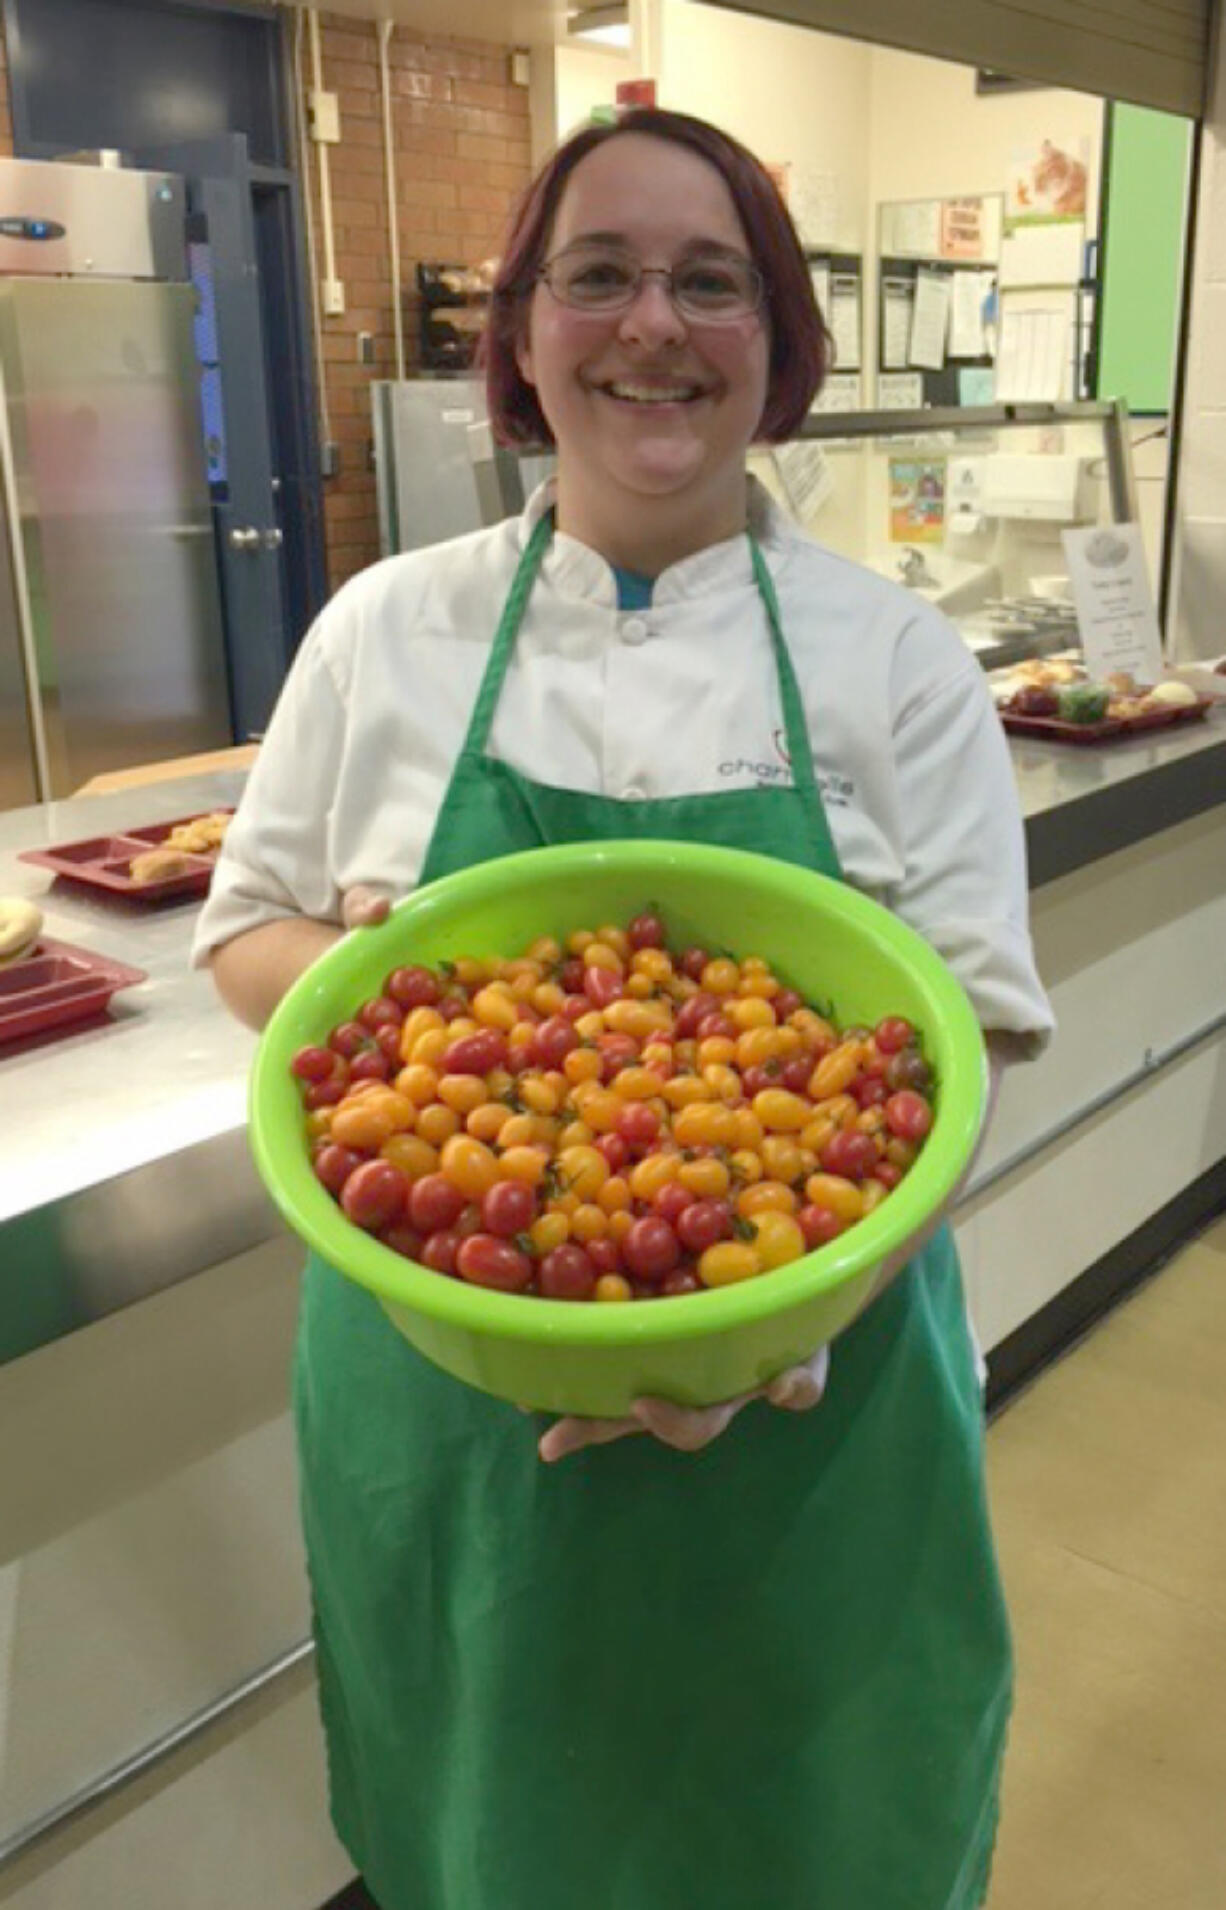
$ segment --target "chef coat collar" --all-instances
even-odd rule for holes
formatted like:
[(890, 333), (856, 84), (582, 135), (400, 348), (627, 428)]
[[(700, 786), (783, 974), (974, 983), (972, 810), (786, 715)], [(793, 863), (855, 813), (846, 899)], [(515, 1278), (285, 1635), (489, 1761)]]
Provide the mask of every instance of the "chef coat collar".
[[(652, 608), (737, 587), (755, 587), (749, 544), (743, 532), (667, 567), (655, 581)], [(613, 566), (596, 550), (567, 534), (556, 530), (542, 568), (542, 576), (563, 595), (579, 597), (611, 610), (617, 608), (617, 587)], [(777, 572), (793, 535), (791, 524), (758, 480), (749, 475), (749, 528)], [(550, 478), (537, 487), (527, 502), (518, 527), (520, 547), (525, 547), (538, 521), (556, 502), (556, 479)]]

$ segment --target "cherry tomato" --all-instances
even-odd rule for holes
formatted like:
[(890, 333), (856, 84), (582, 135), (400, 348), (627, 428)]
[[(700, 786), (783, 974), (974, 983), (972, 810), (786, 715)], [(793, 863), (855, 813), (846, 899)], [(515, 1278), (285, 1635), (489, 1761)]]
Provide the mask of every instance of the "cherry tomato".
[(676, 1222), (676, 1232), (683, 1247), (692, 1254), (699, 1255), (718, 1241), (730, 1237), (733, 1230), (733, 1216), (728, 1202), (718, 1199), (705, 1199), (694, 1202), (683, 1210)]
[(506, 1240), (488, 1233), (477, 1232), (462, 1240), (456, 1255), (456, 1267), (461, 1276), (470, 1283), (507, 1292), (521, 1291), (529, 1285), (533, 1277), (534, 1264), (531, 1258)]
[(424, 1175), (414, 1182), (409, 1196), (408, 1209), (412, 1224), (427, 1236), (454, 1226), (467, 1203), (465, 1194), (444, 1174), (436, 1172)]
[[(744, 1070), (742, 1074), (743, 1093), (751, 1101), (759, 1093), (782, 1085), (782, 1066), (778, 1061), (770, 1060), (764, 1063), (752, 1065)], [(813, 1073), (811, 1064), (808, 1073)]]
[(437, 1002), (440, 992), (438, 980), (428, 968), (414, 965), (400, 967), (391, 972), (385, 980), (383, 991), (385, 995), (405, 1009), (421, 1006), (432, 1006)]
[(385, 1081), (390, 1079), (394, 1065), (398, 1068), (399, 1060), (393, 1063), (378, 1044), (357, 1054), (349, 1064), (350, 1078), (355, 1081), (367, 1079)]
[(813, 1250), (827, 1243), (845, 1230), (847, 1223), (830, 1209), (810, 1204), (801, 1208), (796, 1217), (808, 1248)]
[(420, 1262), (424, 1244), (421, 1234), (409, 1224), (401, 1221), (379, 1230), (378, 1239), (393, 1251), (408, 1259)]
[(467, 1014), (469, 1006), (466, 996), (460, 994), (449, 994), (440, 998), (436, 1010), (445, 1022), (449, 1022)]
[(585, 968), (583, 986), (590, 1005), (599, 1009), (607, 1008), (613, 1001), (623, 998), (624, 985), (620, 971), (600, 966), (590, 965)]
[(593, 1144), (605, 1159), (612, 1174), (618, 1174), (627, 1164), (630, 1158), (630, 1147), (619, 1132), (607, 1132), (599, 1135)]
[(709, 951), (693, 944), (684, 951), (677, 965), (681, 973), (694, 980), (699, 980), (710, 959)]
[(393, 1072), (398, 1072), (402, 1062), (400, 1047), (402, 1023), (397, 1022), (382, 1024), (375, 1032), (375, 1039), (379, 1049), (392, 1066)]
[(657, 1111), (644, 1101), (632, 1101), (622, 1110), (617, 1119), (615, 1132), (631, 1151), (645, 1149), (651, 1146), (659, 1135), (660, 1121)]
[(629, 1272), (636, 1278), (653, 1282), (660, 1280), (675, 1268), (682, 1256), (676, 1232), (660, 1214), (651, 1214), (636, 1220), (626, 1234), (621, 1246), (622, 1259)]
[[(594, 1291), (598, 1275), (598, 1268), (590, 1252), (577, 1244), (566, 1242), (550, 1251), (538, 1262), (537, 1277), (540, 1293), (549, 1298), (564, 1300), (587, 1300)], [(615, 1265), (599, 1271), (617, 1271)]]
[(328, 1037), (328, 1045), (338, 1054), (349, 1060), (371, 1049), (374, 1045), (371, 1032), (356, 1019), (339, 1024)]
[(586, 993), (568, 993), (563, 997), (560, 1012), (568, 1021), (574, 1022), (592, 1012), (593, 1005)]
[(915, 1031), (911, 1023), (902, 1017), (885, 1017), (878, 1023), (874, 1033), (876, 1044), (882, 1054), (893, 1054), (915, 1042)]
[(391, 1026), (399, 1027), (403, 1022), (404, 1016), (403, 1009), (393, 1000), (386, 996), (378, 996), (367, 1002), (360, 1009), (357, 1018), (363, 1026), (375, 1033), (382, 1027)]
[(646, 948), (664, 948), (666, 938), (664, 925), (659, 916), (651, 912), (644, 912), (631, 919), (627, 929), (627, 939), (631, 948), (635, 950)]
[(932, 1069), (915, 1048), (906, 1048), (888, 1058), (885, 1077), (887, 1084), (892, 1091), (907, 1089), (922, 1093), (932, 1086)]
[(872, 1171), (872, 1176), (891, 1190), (902, 1180), (904, 1169), (887, 1159), (878, 1161)]
[(684, 1002), (676, 1017), (675, 1030), (678, 1038), (685, 1039), (696, 1036), (700, 1023), (709, 1015), (722, 1012), (719, 1000), (712, 994), (700, 991)]
[[(571, 1021), (563, 1015), (552, 1015), (540, 1023), (533, 1036), (530, 1051), (533, 1065), (547, 1071), (560, 1068), (566, 1055), (580, 1045), (580, 1039)], [(585, 999), (584, 1008), (589, 1005)]]
[(291, 1071), (298, 1079), (310, 1083), (317, 1083), (331, 1077), (338, 1058), (334, 1050), (321, 1046), (307, 1046), (298, 1050), (291, 1060)]
[(679, 1268), (667, 1275), (661, 1286), (660, 1291), (664, 1296), (672, 1297), (695, 1292), (701, 1290), (701, 1283), (696, 1274), (688, 1268)]
[(347, 1178), (367, 1157), (352, 1149), (328, 1142), (319, 1151), (312, 1163), (314, 1174), (333, 1196), (339, 1196)]
[(585, 1243), (585, 1250), (598, 1275), (618, 1272), (621, 1267), (621, 1256), (618, 1244), (610, 1236), (606, 1235), (591, 1240)]
[(905, 1089), (892, 1094), (885, 1104), (886, 1121), (892, 1133), (907, 1142), (916, 1142), (925, 1137), (932, 1126), (932, 1108), (917, 1092)]
[(601, 1058), (603, 1082), (609, 1083), (625, 1068), (637, 1062), (639, 1054), (639, 1045), (630, 1035), (610, 1033), (597, 1037), (597, 1048)]
[(347, 1064), (343, 1073), (339, 1073), (328, 1079), (312, 1083), (304, 1096), (305, 1109), (312, 1110), (337, 1104), (345, 1095), (349, 1078)]
[(863, 1073), (850, 1083), (848, 1090), (861, 1108), (880, 1105), (885, 1102), (890, 1092), (889, 1086), (882, 1075), (871, 1073)]
[(714, 1010), (702, 1017), (695, 1031), (697, 1038), (703, 1040), (714, 1038), (735, 1039), (739, 1031), (734, 1023), (724, 1013)]
[(820, 1155), (822, 1168), (828, 1173), (849, 1180), (858, 1180), (869, 1174), (879, 1158), (873, 1137), (854, 1128), (841, 1129), (827, 1142)]
[(477, 1033), (461, 1037), (447, 1049), (445, 1057), (446, 1073), (485, 1076), (495, 1069), (506, 1067), (508, 1056), (508, 1046), (505, 1034), (500, 1029), (486, 1028)]
[(418, 1257), (420, 1264), (438, 1272), (454, 1276), (457, 1271), (457, 1255), (463, 1237), (455, 1230), (440, 1230), (430, 1234), (425, 1241)]
[(585, 965), (580, 957), (569, 957), (562, 965), (558, 974), (558, 983), (566, 994), (577, 994), (582, 992), (584, 983)]
[(773, 998), (773, 1006), (778, 1020), (782, 1022), (805, 1005), (803, 997), (794, 990), (783, 988)]
[(350, 1221), (369, 1231), (381, 1230), (400, 1218), (405, 1212), (410, 1183), (403, 1172), (387, 1161), (377, 1159), (363, 1162), (346, 1178), (340, 1196), (341, 1205)]
[(536, 1217), (537, 1203), (533, 1189), (524, 1181), (504, 1180), (496, 1183), (485, 1194), (481, 1203), (482, 1226), (487, 1233), (507, 1238), (526, 1231)]
[(806, 1095), (814, 1064), (812, 1052), (806, 1051), (789, 1059), (782, 1064), (774, 1083), (794, 1094)]
[(656, 1193), (653, 1200), (653, 1208), (672, 1226), (676, 1226), (681, 1215), (695, 1203), (695, 1196), (686, 1188), (677, 1181), (667, 1181)]

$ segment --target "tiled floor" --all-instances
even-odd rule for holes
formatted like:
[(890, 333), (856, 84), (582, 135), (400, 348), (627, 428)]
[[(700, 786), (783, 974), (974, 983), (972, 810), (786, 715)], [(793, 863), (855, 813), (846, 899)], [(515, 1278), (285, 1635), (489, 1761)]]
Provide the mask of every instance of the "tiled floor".
[(994, 1515), (1018, 1652), (1018, 1696), (1006, 1778), (1003, 1819), (989, 1910), (1226, 1910), (1226, 1219), (1221, 1219), (1000, 1415), (988, 1434), (989, 1471)]

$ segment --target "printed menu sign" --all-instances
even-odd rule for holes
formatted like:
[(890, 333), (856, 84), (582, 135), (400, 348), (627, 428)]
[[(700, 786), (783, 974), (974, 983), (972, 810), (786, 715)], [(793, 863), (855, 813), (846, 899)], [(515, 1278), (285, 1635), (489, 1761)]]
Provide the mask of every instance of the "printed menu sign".
[(1155, 684), (1162, 675), (1161, 640), (1146, 569), (1140, 531), (1136, 525), (1115, 525), (1065, 531), (1062, 535), (1087, 671), (1097, 681), (1117, 672), (1128, 672), (1140, 683)]

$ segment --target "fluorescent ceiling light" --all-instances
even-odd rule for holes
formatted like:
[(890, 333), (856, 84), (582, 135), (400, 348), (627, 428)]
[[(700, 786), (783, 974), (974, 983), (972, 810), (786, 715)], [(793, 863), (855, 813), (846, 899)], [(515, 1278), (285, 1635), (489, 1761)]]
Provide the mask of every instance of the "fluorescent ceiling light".
[(568, 15), (567, 24), (568, 34), (600, 45), (629, 50), (632, 44), (628, 4), (590, 5)]

